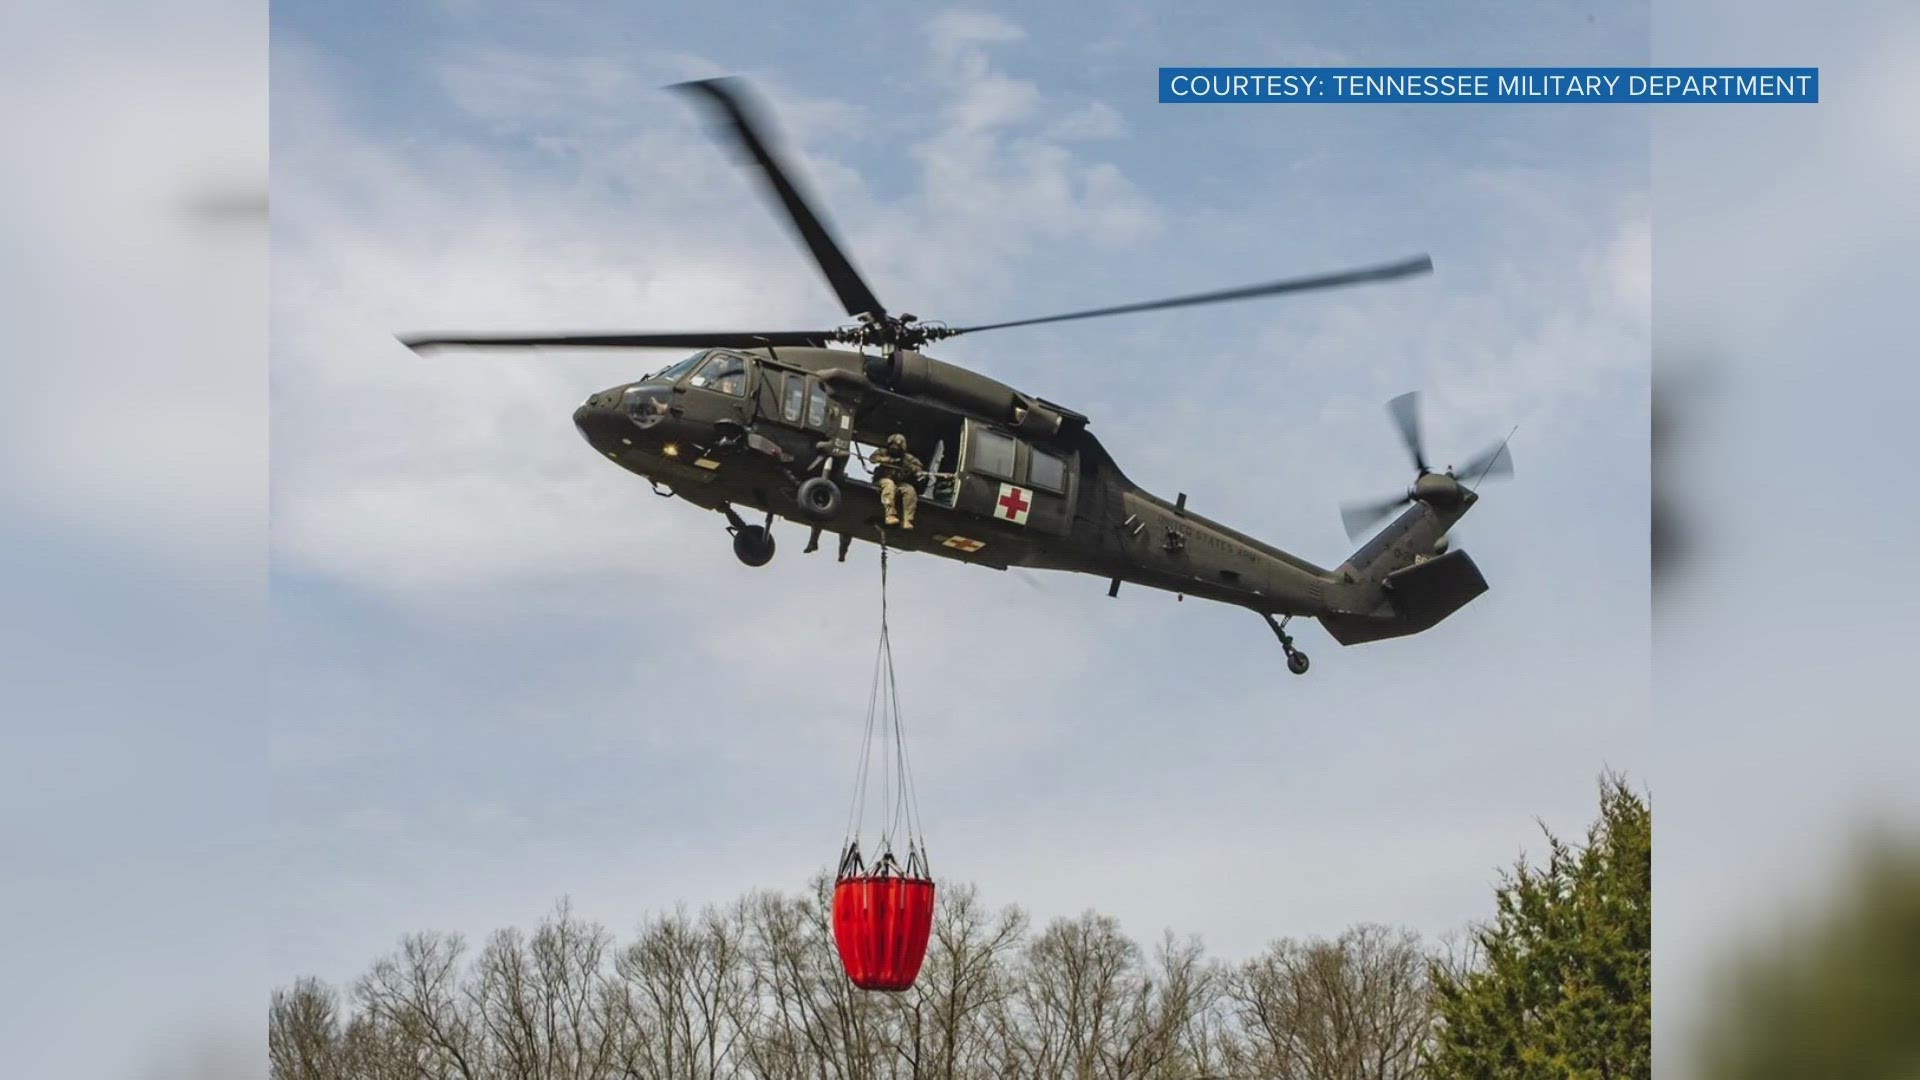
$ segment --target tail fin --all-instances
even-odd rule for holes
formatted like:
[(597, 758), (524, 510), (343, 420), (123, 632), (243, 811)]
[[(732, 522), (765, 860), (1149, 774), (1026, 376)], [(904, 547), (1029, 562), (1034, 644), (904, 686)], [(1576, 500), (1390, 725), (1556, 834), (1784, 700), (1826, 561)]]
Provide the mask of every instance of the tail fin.
[(1357, 613), (1323, 615), (1319, 620), (1334, 639), (1346, 645), (1415, 634), (1434, 626), (1490, 587), (1464, 550), (1444, 550), (1443, 537), (1464, 510), (1442, 511), (1418, 502), (1359, 550), (1340, 569), (1341, 576), (1354, 583)]

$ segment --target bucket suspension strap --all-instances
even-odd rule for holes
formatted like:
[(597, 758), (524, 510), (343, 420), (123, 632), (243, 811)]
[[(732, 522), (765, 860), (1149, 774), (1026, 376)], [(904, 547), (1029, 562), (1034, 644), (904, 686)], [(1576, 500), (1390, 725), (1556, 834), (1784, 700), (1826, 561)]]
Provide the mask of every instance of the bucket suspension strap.
[[(840, 872), (842, 878), (866, 869), (927, 877), (927, 861), (920, 826), (920, 814), (905, 740), (891, 646), (888, 603), (888, 566), (890, 553), (883, 536), (881, 546), (880, 628), (859, 763), (849, 814)], [(874, 757), (880, 761), (880, 819), (879, 858), (867, 869), (858, 843), (865, 823), (868, 788), (872, 781)], [(892, 855), (896, 839), (907, 848), (904, 868)]]

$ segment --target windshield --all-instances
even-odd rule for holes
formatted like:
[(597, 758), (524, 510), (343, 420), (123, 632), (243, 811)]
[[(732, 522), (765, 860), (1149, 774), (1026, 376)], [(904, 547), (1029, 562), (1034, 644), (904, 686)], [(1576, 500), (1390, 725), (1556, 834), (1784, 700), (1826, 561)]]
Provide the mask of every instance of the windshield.
[(645, 381), (654, 381), (670, 383), (674, 382), (691, 370), (708, 354), (703, 350), (692, 355), (648, 377)]
[(725, 352), (714, 352), (701, 369), (690, 381), (690, 385), (736, 396), (744, 396), (747, 380), (747, 368), (744, 358)]

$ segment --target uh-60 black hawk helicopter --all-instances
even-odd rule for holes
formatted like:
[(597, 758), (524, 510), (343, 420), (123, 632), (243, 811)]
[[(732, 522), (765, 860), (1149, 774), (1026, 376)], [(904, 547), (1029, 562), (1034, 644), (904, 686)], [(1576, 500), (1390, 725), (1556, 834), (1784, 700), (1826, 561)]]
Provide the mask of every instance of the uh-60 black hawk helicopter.
[[(1309, 664), (1284, 627), (1293, 616), (1316, 617), (1336, 640), (1347, 645), (1411, 634), (1430, 628), (1487, 589), (1486, 581), (1464, 550), (1449, 550), (1448, 531), (1475, 504), (1478, 481), (1512, 473), (1504, 442), (1455, 470), (1433, 471), (1423, 450), (1415, 396), (1399, 396), (1388, 406), (1419, 472), (1411, 488), (1390, 498), (1343, 508), (1348, 533), (1356, 538), (1402, 505), (1404, 512), (1331, 571), (1188, 510), (1184, 494), (1170, 503), (1131, 482), (1091, 432), (1087, 416), (918, 351), (924, 345), (969, 333), (1338, 287), (1428, 272), (1428, 257), (1227, 290), (1013, 321), (956, 327), (887, 311), (855, 269), (821, 217), (796, 188), (742, 84), (727, 78), (681, 84), (713, 109), (781, 205), (853, 321), (831, 330), (407, 337), (407, 346), (688, 348), (699, 351), (644, 378), (591, 395), (573, 414), (581, 435), (608, 459), (652, 482), (655, 491), (725, 514), (739, 560), (762, 566), (774, 556), (773, 518), (782, 516), (812, 527), (806, 551), (816, 551), (823, 531), (837, 534), (841, 561), (856, 538), (1000, 569), (1017, 566), (1081, 572), (1110, 579), (1109, 596), (1126, 582), (1246, 607), (1266, 618), (1296, 674)], [(898, 432), (929, 468), (915, 530), (885, 530), (875, 486), (848, 466)], [(744, 519), (741, 507), (765, 513), (762, 524)]]

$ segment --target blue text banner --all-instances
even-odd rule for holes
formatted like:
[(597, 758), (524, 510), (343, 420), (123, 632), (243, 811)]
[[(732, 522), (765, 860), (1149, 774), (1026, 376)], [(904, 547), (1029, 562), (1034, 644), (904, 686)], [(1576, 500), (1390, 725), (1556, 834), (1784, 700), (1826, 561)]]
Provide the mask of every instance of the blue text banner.
[(1158, 70), (1161, 103), (1414, 103), (1423, 102), (1548, 103), (1817, 103), (1819, 69), (1810, 67), (1665, 67), (1365, 68), (1361, 67), (1261, 68), (1163, 67)]

